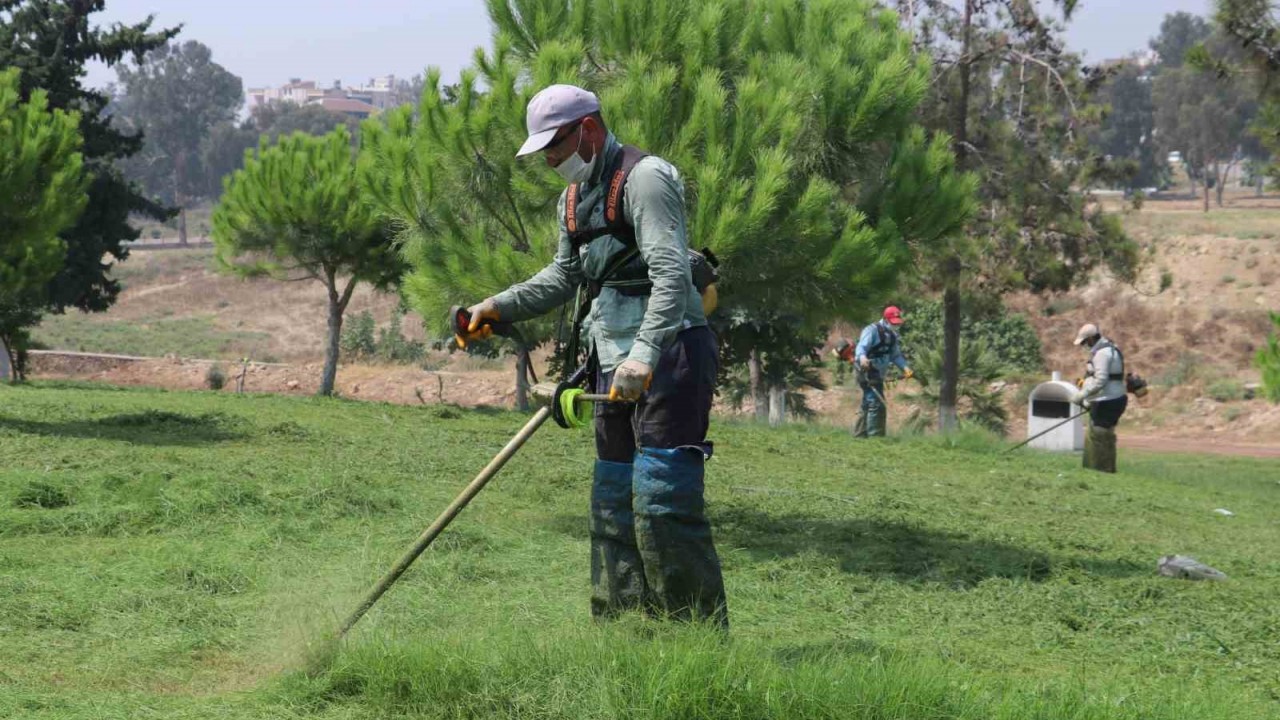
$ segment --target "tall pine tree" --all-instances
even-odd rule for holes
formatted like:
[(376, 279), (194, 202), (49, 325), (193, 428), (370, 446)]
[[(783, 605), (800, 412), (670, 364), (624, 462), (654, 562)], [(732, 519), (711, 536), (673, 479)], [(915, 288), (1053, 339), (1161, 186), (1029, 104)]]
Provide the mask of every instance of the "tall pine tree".
[[(921, 115), (927, 127), (951, 131), (961, 168), (980, 176), (979, 209), (961, 237), (947, 249), (920, 258), (920, 277), (926, 287), (942, 293), (944, 323), (943, 372), (939, 394), (938, 426), (945, 431), (956, 426), (959, 379), (961, 304), (966, 293), (995, 298), (1011, 290), (1060, 291), (1088, 278), (1094, 269), (1104, 265), (1121, 278), (1133, 278), (1141, 258), (1136, 245), (1123, 233), (1116, 217), (1106, 216), (1089, 199), (1087, 190), (1101, 179), (1115, 180), (1113, 169), (1090, 149), (1087, 130), (1100, 119), (1100, 109), (1089, 100), (1101, 76), (1084, 67), (1079, 57), (1065, 50), (1060, 27), (1042, 15), (1031, 0), (897, 0), (903, 26), (913, 32), (918, 50), (933, 57), (934, 77)], [(1079, 3), (1075, 0), (1054, 0), (1054, 4), (1068, 19)]]
[[(399, 223), (413, 269), (405, 290), (425, 318), (443, 317), (446, 305), (484, 297), (528, 276), (549, 261), (557, 242), (556, 199), (565, 184), (543, 163), (512, 158), (524, 135), (524, 105), (538, 89), (556, 82), (579, 84), (600, 94), (606, 122), (621, 140), (662, 156), (680, 168), (686, 185), (690, 247), (712, 249), (723, 262), (718, 320), (730, 361), (756, 355), (766, 382), (780, 383), (797, 363), (796, 338), (813, 338), (820, 325), (840, 317), (862, 320), (882, 303), (916, 248), (935, 245), (962, 226), (970, 211), (971, 181), (955, 173), (947, 137), (929, 137), (912, 127), (912, 118), (926, 90), (928, 70), (890, 14), (868, 3), (831, 0), (646, 0), (537, 3), (491, 0), (488, 9), (497, 30), (494, 51), (480, 54), (450, 103), (444, 100), (437, 73), (430, 76), (417, 121), (406, 111), (391, 115), (386, 129), (366, 137), (377, 170), (370, 194)], [(534, 338), (546, 339), (552, 324), (543, 322)]]
[[(34, 288), (42, 287), (61, 266), (65, 246), (57, 235), (76, 221), (84, 205), (84, 178), (78, 115), (60, 110), (49, 110), (44, 91), (35, 91), (27, 102), (20, 101), (18, 70), (0, 70), (0, 239), (0, 305), (16, 305)], [(0, 379), (10, 379), (12, 364), (7, 344), (0, 337)]]
[(139, 151), (142, 138), (116, 130), (104, 112), (109, 99), (104, 93), (82, 86), (86, 63), (96, 60), (112, 67), (127, 57), (137, 60), (178, 33), (177, 29), (153, 31), (151, 17), (132, 25), (117, 24), (105, 30), (91, 24), (91, 16), (103, 10), (106, 0), (0, 0), (0, 67), (17, 67), (21, 72), (19, 93), (25, 101), (38, 89), (45, 91), (50, 108), (79, 112), (85, 168), (89, 176), (86, 205), (77, 223), (60, 235), (67, 246), (63, 267), (43, 288), (14, 302), (0, 303), (0, 338), (18, 352), (25, 345), (27, 329), (37, 323), (44, 312), (59, 313), (71, 308), (93, 313), (107, 309), (117, 297), (121, 286), (109, 276), (112, 263), (127, 258), (125, 242), (137, 239), (139, 232), (127, 222), (133, 212), (161, 219), (169, 216), (167, 210), (146, 198), (121, 175), (114, 163)]

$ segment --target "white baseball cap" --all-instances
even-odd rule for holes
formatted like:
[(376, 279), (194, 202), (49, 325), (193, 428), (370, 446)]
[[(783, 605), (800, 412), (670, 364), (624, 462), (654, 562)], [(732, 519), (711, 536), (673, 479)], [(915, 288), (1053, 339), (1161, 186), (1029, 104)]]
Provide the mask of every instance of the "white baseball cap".
[(1091, 338), (1100, 334), (1098, 326), (1092, 323), (1087, 323), (1080, 328), (1077, 334), (1073, 344), (1078, 345), (1082, 345)]
[(520, 157), (538, 152), (546, 148), (561, 128), (594, 113), (600, 112), (601, 108), (598, 97), (589, 91), (570, 85), (552, 85), (537, 93), (530, 101), (527, 107), (526, 122), (529, 136), (515, 156)]

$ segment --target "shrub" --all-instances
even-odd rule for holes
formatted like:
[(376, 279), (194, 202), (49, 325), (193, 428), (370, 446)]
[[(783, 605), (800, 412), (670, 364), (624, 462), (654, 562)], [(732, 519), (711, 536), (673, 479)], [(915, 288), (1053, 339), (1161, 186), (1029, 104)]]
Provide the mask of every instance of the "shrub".
[[(994, 308), (988, 312), (962, 317), (962, 344), (974, 345), (990, 354), (990, 359), (999, 369), (999, 375), (1021, 372), (1037, 372), (1043, 370), (1043, 361), (1041, 343), (1034, 329), (1023, 315), (1003, 312), (1003, 308)], [(943, 343), (942, 307), (940, 301), (927, 301), (911, 307), (902, 332), (904, 351), (914, 364), (919, 364), (914, 356), (935, 349), (940, 356)]]
[(1266, 347), (1260, 349), (1255, 357), (1255, 365), (1262, 372), (1263, 393), (1266, 398), (1274, 403), (1280, 403), (1280, 313), (1271, 313), (1271, 318), (1273, 325), (1273, 331), (1268, 338)]
[(394, 313), (391, 318), (389, 326), (380, 330), (377, 343), (377, 354), (379, 358), (388, 362), (405, 363), (416, 363), (425, 356), (425, 343), (410, 341), (403, 336), (401, 329), (401, 313)]
[(340, 346), (343, 353), (354, 358), (363, 358), (372, 356), (376, 353), (375, 324), (371, 311), (365, 310), (355, 317), (349, 320), (341, 335)]
[[(990, 383), (1003, 375), (1004, 365), (986, 348), (976, 343), (968, 342), (966, 337), (960, 344), (958, 398), (960, 402), (959, 414), (962, 424), (969, 424), (1002, 436), (1007, 433), (1008, 417), (1001, 393), (990, 389)], [(917, 392), (904, 394), (904, 398), (915, 407), (906, 422), (908, 430), (919, 431), (934, 427), (939, 401), (939, 380), (942, 374), (942, 348), (938, 346), (919, 352), (912, 363), (922, 388)]]
[(212, 390), (220, 390), (225, 386), (226, 380), (226, 374), (220, 364), (215, 363), (208, 368), (205, 377), (205, 382), (207, 387)]
[(1153, 380), (1153, 384), (1169, 387), (1185, 384), (1197, 378), (1199, 366), (1203, 363), (1203, 359), (1199, 354), (1192, 352), (1182, 352), (1176, 362)]
[(1207, 394), (1213, 399), (1218, 402), (1227, 402), (1240, 400), (1244, 398), (1245, 393), (1243, 384), (1236, 380), (1228, 378), (1223, 378), (1209, 385), (1207, 389)]

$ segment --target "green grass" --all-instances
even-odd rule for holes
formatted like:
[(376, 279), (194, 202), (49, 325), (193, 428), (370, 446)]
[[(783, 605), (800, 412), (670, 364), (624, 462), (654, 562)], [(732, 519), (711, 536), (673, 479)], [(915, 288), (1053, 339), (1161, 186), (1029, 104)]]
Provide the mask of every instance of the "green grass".
[(72, 313), (46, 316), (33, 333), (33, 339), (42, 346), (50, 349), (147, 356), (160, 356), (171, 353), (187, 357), (210, 358), (231, 358), (245, 356), (268, 340), (270, 335), (262, 332), (225, 330), (217, 327), (212, 316), (200, 316), (176, 318), (158, 317), (136, 320), (114, 320), (107, 317)]
[(209, 248), (196, 248), (177, 250), (133, 250), (126, 261), (114, 264), (111, 271), (112, 278), (118, 280), (123, 288), (138, 287), (164, 280), (171, 282), (177, 281), (181, 275), (215, 271), (216, 267), (213, 250)]
[[(545, 428), (371, 612), (344, 645), (332, 649), (323, 638), (371, 584), (524, 421), (516, 414), (275, 397), (123, 390), (83, 384), (45, 384), (0, 391), (0, 718), (873, 718), (916, 719), (1271, 718), (1280, 713), (1280, 565), (1275, 514), (1280, 465), (1273, 461), (1125, 453), (1116, 477), (1084, 473), (1075, 457), (1000, 450), (1003, 446), (979, 434), (857, 443), (840, 431), (806, 425), (774, 430), (717, 422), (707, 490), (730, 598), (731, 636), (633, 618), (601, 627), (588, 620), (586, 508), (592, 453), (590, 435)], [(1191, 554), (1231, 575), (1225, 583), (1191, 583), (1154, 576), (1158, 556)]]
[(1124, 214), (1122, 219), (1126, 230), (1132, 233), (1148, 233), (1155, 237), (1186, 236), (1213, 236), (1246, 240), (1275, 240), (1280, 238), (1276, 223), (1280, 211), (1265, 209), (1219, 209), (1215, 207), (1207, 213), (1196, 211), (1160, 212), (1158, 203), (1147, 206), (1147, 211)]
[[(142, 240), (168, 240), (177, 241), (179, 218), (175, 217), (162, 223), (147, 219), (134, 223), (140, 230)], [(189, 240), (209, 235), (211, 225), (212, 205), (198, 205), (187, 209), (187, 225)]]

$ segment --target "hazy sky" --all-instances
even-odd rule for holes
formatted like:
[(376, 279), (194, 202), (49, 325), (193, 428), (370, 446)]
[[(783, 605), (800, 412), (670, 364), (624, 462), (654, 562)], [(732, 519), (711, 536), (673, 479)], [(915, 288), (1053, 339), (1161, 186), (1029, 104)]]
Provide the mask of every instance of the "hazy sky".
[[(372, 77), (387, 74), (409, 77), (431, 65), (440, 67), (447, 81), (455, 78), (461, 68), (469, 64), (474, 48), (487, 44), (490, 31), (482, 0), (311, 0), (307, 2), (276, 0), (108, 0), (106, 11), (96, 16), (101, 24), (136, 21), (153, 13), (159, 26), (184, 24), (181, 39), (196, 39), (212, 48), (215, 60), (243, 79), (246, 88), (281, 84), (292, 77), (316, 80), (324, 86), (341, 79), (344, 84), (360, 84)], [(1092, 60), (1118, 57), (1144, 48), (1165, 14), (1179, 10), (1206, 14), (1212, 0), (1083, 0), (1068, 33), (1069, 43)], [(116, 79), (114, 72), (97, 66), (90, 71), (89, 84), (103, 85)]]

